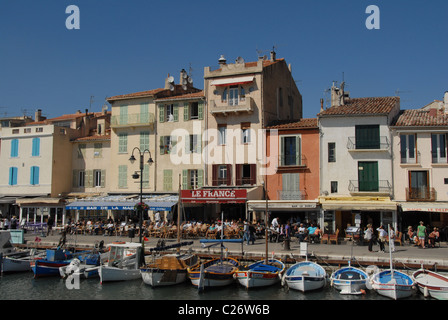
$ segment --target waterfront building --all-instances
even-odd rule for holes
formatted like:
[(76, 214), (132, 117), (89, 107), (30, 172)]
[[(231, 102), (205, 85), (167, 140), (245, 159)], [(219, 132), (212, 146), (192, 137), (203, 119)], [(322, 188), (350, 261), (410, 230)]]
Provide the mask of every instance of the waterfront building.
[(401, 224), (403, 233), (408, 225), (416, 228), (420, 221), (424, 221), (425, 225), (442, 228), (448, 223), (448, 159), (447, 155), (448, 121), (448, 91), (442, 101), (435, 101), (420, 109), (402, 110), (396, 120), (391, 127), (394, 163), (394, 193), (401, 215)]
[(333, 221), (333, 230), (339, 230), (342, 237), (347, 226), (364, 226), (371, 222), (374, 226), (391, 224), (396, 227), (397, 219), (397, 209), (393, 197), (393, 185), (392, 142), (389, 128), (400, 109), (400, 97), (351, 98), (344, 88), (344, 82), (338, 88), (334, 83), (331, 89), (331, 105), (328, 109), (323, 108), (318, 115), (320, 135), (320, 204), (327, 221)]
[(265, 180), (268, 202), (264, 200), (248, 200), (248, 210), (257, 212), (257, 220), (263, 220), (266, 208), (270, 214), (271, 218), (278, 217), (284, 224), (288, 221), (318, 223), (322, 226), (325, 221), (321, 220), (320, 207), (318, 202), (319, 192), (319, 131), (317, 118), (308, 118), (293, 122), (281, 122), (267, 127), (267, 140), (266, 158), (270, 168), (266, 172)]
[(206, 100), (206, 132), (203, 138), (205, 149), (203, 155), (206, 164), (204, 174), (205, 178), (204, 189), (211, 190), (230, 190), (237, 191), (228, 193), (234, 195), (238, 194), (238, 199), (231, 198), (225, 199), (203, 199), (196, 201), (204, 205), (205, 215), (209, 217), (217, 217), (223, 212), (227, 219), (245, 218), (247, 214), (247, 200), (263, 200), (264, 165), (265, 161), (266, 139), (264, 130), (272, 121), (283, 120), (296, 121), (302, 118), (302, 97), (291, 74), (291, 67), (287, 65), (285, 59), (278, 59), (275, 52), (271, 52), (270, 57), (260, 57), (258, 61), (246, 62), (239, 56), (234, 63), (228, 63), (223, 56), (218, 60), (219, 66), (204, 68), (204, 93)]

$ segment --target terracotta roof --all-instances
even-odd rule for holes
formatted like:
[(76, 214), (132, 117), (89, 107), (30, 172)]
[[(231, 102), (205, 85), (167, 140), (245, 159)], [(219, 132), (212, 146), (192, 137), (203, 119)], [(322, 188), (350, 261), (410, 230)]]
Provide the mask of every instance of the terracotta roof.
[(393, 126), (398, 127), (407, 127), (411, 126), (420, 127), (431, 126), (429, 127), (440, 126), (448, 127), (448, 115), (441, 111), (436, 109), (429, 110), (417, 109), (407, 110), (402, 111)]
[(268, 125), (267, 129), (309, 129), (318, 128), (318, 123), (317, 118), (305, 118), (298, 121), (292, 122), (279, 121), (273, 122), (269, 127)]
[(319, 113), (318, 116), (346, 115), (360, 115), (389, 114), (396, 106), (400, 101), (400, 97), (371, 97), (367, 98), (350, 98), (346, 100), (344, 105), (340, 106), (331, 107)]
[(163, 88), (160, 88), (156, 89), (138, 92), (127, 94), (120, 95), (114, 96), (107, 98), (107, 101), (119, 100), (124, 99), (132, 98), (145, 97), (152, 96), (163, 91), (168, 90)]
[[(40, 121), (36, 121), (27, 123), (26, 125), (43, 125), (50, 124), (54, 122), (63, 121), (73, 120), (85, 116), (84, 112), (78, 113), (80, 112), (73, 114), (67, 114), (56, 117), (55, 118), (47, 119)], [(105, 116), (110, 116), (112, 112), (108, 111), (105, 115), (103, 112), (88, 112), (88, 115), (92, 115), (96, 118), (102, 117)]]
[(93, 135), (79, 138), (72, 140), (76, 142), (83, 141), (102, 141), (109, 140), (111, 139), (111, 135), (109, 134), (105, 135)]
[(155, 101), (172, 100), (180, 100), (187, 99), (200, 98), (204, 98), (205, 96), (204, 91), (198, 91), (200, 92), (190, 93), (175, 96), (160, 98), (155, 100)]

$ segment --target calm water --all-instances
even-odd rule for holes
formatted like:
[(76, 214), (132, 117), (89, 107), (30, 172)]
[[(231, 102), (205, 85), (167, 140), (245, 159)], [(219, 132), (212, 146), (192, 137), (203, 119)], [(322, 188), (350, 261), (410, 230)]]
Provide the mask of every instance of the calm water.
[[(99, 278), (81, 279), (79, 289), (68, 289), (64, 280), (57, 277), (34, 279), (33, 272), (28, 273), (12, 274), (0, 276), (0, 301), (9, 300), (241, 300), (249, 301), (286, 300), (355, 300), (359, 301), (368, 300), (390, 300), (370, 290), (364, 295), (342, 295), (336, 290), (328, 286), (318, 291), (304, 293), (283, 288), (280, 284), (269, 287), (247, 290), (237, 283), (226, 287), (207, 289), (203, 293), (199, 293), (189, 282), (174, 286), (153, 288), (147, 285), (141, 280), (100, 284)], [(430, 300), (424, 298), (422, 294), (416, 292), (409, 300)]]

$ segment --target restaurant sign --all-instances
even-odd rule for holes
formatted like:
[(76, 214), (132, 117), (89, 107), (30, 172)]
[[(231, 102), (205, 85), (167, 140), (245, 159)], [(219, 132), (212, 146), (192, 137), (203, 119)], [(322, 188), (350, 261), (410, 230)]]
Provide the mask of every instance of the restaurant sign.
[(222, 189), (204, 190), (181, 190), (181, 198), (182, 202), (187, 203), (245, 203), (247, 199), (247, 190), (243, 189), (234, 190), (228, 189)]

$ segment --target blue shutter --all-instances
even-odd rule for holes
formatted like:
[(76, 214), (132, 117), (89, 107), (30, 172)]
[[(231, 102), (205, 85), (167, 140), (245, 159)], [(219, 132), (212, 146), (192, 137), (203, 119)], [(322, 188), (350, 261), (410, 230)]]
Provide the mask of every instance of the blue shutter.
[(13, 139), (12, 141), (11, 139), (11, 157), (18, 157), (18, 147), (19, 141), (17, 139)]
[(38, 185), (39, 183), (39, 167), (35, 166), (33, 166), (32, 168), (31, 166), (30, 179), (30, 184), (33, 185)]
[(33, 138), (32, 143), (32, 156), (40, 156), (40, 138)]
[(18, 170), (17, 167), (10, 167), (9, 174), (9, 185), (17, 185), (17, 174)]

